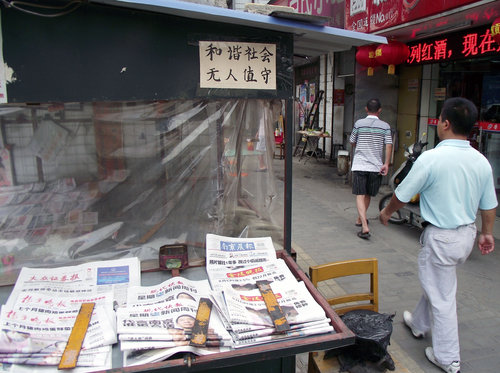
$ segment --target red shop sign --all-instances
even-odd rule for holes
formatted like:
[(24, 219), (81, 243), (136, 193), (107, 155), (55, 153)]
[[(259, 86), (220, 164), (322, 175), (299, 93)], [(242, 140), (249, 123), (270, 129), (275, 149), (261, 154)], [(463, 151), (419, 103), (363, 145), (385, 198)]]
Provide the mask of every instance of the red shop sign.
[[(485, 131), (496, 132), (500, 132), (500, 123), (489, 122), (485, 121), (480, 121), (473, 127), (478, 127)], [(427, 124), (432, 126), (436, 126), (438, 123), (438, 118), (428, 118)]]
[(500, 123), (486, 122), (479, 122), (479, 127), (484, 130), (487, 131), (497, 132), (500, 131)]
[[(384, 29), (440, 13), (469, 4), (479, 2), (478, 0), (377, 0), (367, 1), (365, 0), (345, 0), (345, 29), (369, 33)], [(290, 4), (294, 3), (311, 2), (314, 0), (303, 1), (289, 0)]]
[(500, 52), (500, 45), (492, 38), (489, 26), (480, 28), (471, 29), (426, 40), (414, 43), (407, 43), (410, 50), (410, 54), (407, 60), (407, 64), (416, 64), (431, 63), (484, 56), (498, 55)]

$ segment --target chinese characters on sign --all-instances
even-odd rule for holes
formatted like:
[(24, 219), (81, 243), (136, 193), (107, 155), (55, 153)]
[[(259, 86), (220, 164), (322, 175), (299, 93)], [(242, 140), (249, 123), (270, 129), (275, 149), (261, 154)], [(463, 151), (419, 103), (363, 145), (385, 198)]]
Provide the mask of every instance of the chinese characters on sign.
[[(481, 128), (483, 131), (494, 132), (500, 132), (500, 123), (489, 122), (485, 121), (480, 121), (473, 127), (477, 128)], [(438, 118), (428, 118), (427, 124), (431, 126), (437, 126), (438, 122)]]
[[(344, 13), (345, 29), (369, 33), (410, 22), (415, 20), (434, 15), (471, 3), (478, 2), (478, 0), (377, 0), (346, 0)], [(474, 14), (477, 17), (485, 18), (489, 16), (488, 12), (492, 12), (495, 5), (491, 5), (491, 7), (486, 7), (482, 14)], [(302, 2), (307, 0), (296, 0), (295, 1)], [(418, 26), (414, 27), (419, 30)]]
[(482, 121), (478, 123), (479, 127), (485, 131), (495, 132), (499, 132), (500, 130), (500, 123), (496, 123), (490, 122)]
[(350, 16), (353, 16), (361, 12), (365, 12), (367, 8), (366, 4), (366, 0), (350, 0), (350, 11), (349, 9)]
[(489, 28), (486, 29), (466, 32), (464, 33), (448, 35), (440, 38), (409, 45), (410, 53), (407, 63), (410, 64), (427, 63), (431, 63), (461, 58), (468, 58), (477, 57), (500, 52), (500, 46), (493, 40)]
[(233, 42), (199, 41), (200, 65), (200, 88), (219, 88), (242, 89), (276, 89), (276, 44)]

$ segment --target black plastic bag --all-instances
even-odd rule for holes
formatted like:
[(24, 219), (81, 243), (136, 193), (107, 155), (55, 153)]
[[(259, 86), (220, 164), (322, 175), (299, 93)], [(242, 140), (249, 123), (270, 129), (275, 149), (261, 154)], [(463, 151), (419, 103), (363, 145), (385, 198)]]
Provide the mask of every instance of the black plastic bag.
[[(339, 361), (341, 365), (341, 371), (350, 371), (356, 366), (363, 366), (367, 367), (363, 372), (385, 371), (386, 369), (395, 370), (394, 363), (387, 350), (392, 332), (392, 322), (395, 315), (383, 314), (368, 310), (353, 310), (340, 317), (348, 328), (355, 334), (356, 338), (355, 344), (339, 350), (330, 350), (325, 353), (325, 359), (338, 354)], [(375, 364), (364, 364), (370, 362)]]

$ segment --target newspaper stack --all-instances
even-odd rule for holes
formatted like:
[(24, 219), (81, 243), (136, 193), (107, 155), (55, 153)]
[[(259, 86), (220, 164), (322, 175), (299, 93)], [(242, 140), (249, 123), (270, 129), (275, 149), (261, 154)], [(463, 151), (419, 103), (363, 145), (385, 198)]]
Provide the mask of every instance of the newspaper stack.
[[(235, 348), (312, 335), (333, 332), (334, 330), (322, 307), (315, 301), (303, 282), (297, 281), (284, 261), (275, 257), (276, 253), (270, 237), (256, 238), (234, 238), (208, 234), (206, 239), (207, 245), (207, 271), (211, 286), (214, 291), (213, 295), (226, 327), (233, 337)], [(290, 330), (284, 333), (278, 333), (275, 328), (262, 296), (256, 285), (256, 281), (267, 281), (276, 297), (279, 305), (290, 326)]]
[(126, 290), (129, 284), (136, 285), (140, 284), (140, 261), (136, 258), (96, 262), (73, 266), (47, 269), (43, 268), (23, 268), (5, 305), (1, 307), (0, 321), (1, 325), (0, 340), (0, 363), (13, 364), (10, 370), (16, 370), (16, 364), (50, 366), (57, 366), (59, 363), (82, 303), (93, 302), (95, 306), (77, 363), (79, 371), (91, 371), (111, 369), (112, 365), (111, 353), (113, 344), (117, 342), (114, 306), (125, 305), (126, 299)]
[(161, 361), (179, 352), (189, 352), (199, 355), (205, 355), (229, 350), (233, 345), (231, 336), (225, 328), (215, 307), (212, 308), (209, 322), (207, 340), (205, 347), (190, 346), (190, 342), (200, 297), (211, 298), (211, 291), (208, 280), (194, 281), (179, 276), (170, 279), (158, 285), (146, 287), (141, 285), (129, 288), (126, 307), (117, 310), (117, 330), (123, 355), (123, 366), (130, 366)]

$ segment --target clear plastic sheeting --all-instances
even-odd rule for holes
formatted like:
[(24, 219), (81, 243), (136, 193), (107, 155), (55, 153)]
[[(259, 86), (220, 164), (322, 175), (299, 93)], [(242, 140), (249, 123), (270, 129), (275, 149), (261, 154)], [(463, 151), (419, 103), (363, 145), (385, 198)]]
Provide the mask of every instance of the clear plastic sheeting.
[(283, 216), (276, 209), (282, 209), (273, 174), (274, 130), (282, 109), (282, 102), (278, 100), (180, 100), (176, 101), (5, 105), (0, 106), (1, 133), (0, 156), (0, 283), (5, 284), (13, 281), (21, 267), (58, 266), (82, 262), (136, 256), (143, 260), (158, 260), (158, 249), (164, 244), (187, 243), (190, 263), (199, 263), (205, 258), (204, 240), (207, 233), (238, 237), (271, 236), (276, 246), (281, 247), (283, 240), (283, 219), (274, 222), (273, 216)]

